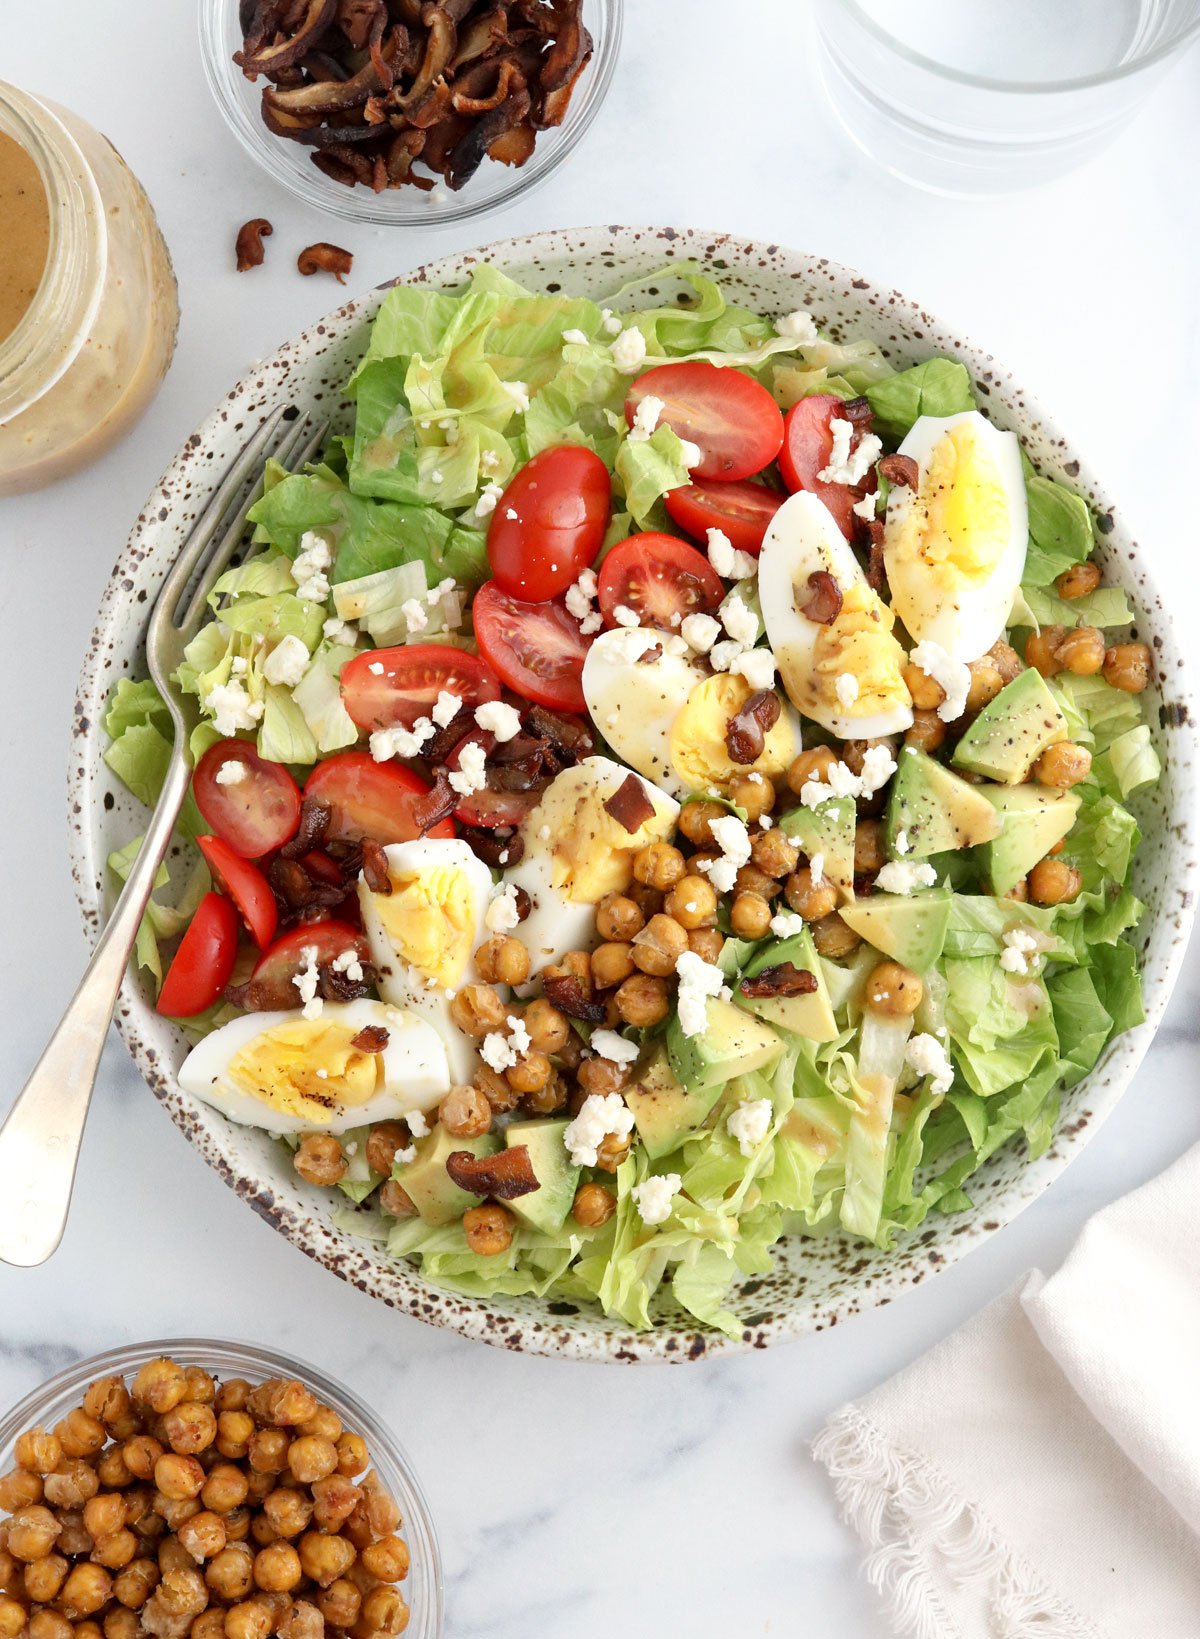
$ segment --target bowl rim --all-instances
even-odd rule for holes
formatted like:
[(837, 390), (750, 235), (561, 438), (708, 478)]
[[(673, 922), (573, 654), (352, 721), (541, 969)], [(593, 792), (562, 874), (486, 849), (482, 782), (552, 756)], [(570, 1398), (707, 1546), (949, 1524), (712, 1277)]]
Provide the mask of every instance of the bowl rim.
[[(595, 261), (606, 251), (616, 259), (604, 265), (619, 278), (621, 256), (646, 239), (662, 239), (679, 260), (690, 246), (707, 258), (751, 266), (758, 255), (787, 256), (799, 289), (815, 268), (865, 298), (878, 299), (892, 321), (906, 322), (930, 349), (951, 345), (976, 378), (1001, 370), (994, 357), (911, 300), (837, 261), (727, 233), (685, 228), (608, 225), (520, 235), (432, 259), (336, 308), (256, 365), (202, 421), (150, 493), (105, 590), (79, 683), (75, 707), (76, 733), (84, 740), (68, 769), (68, 801), (85, 817), (97, 760), (93, 747), (102, 740), (98, 709), (110, 690), (100, 664), (114, 624), (115, 588), (148, 555), (141, 536), (160, 519), (161, 494), (228, 419), (228, 405), (239, 395), (257, 389), (249, 404), (257, 418), (268, 414), (279, 394), (271, 379), (297, 350), (316, 350), (329, 325), (349, 321), (395, 282), (451, 283), (476, 261), (531, 258), (541, 249), (552, 256), (564, 236), (585, 243)], [(342, 1251), (322, 1250), (313, 1231), (264, 1181), (237, 1173), (209, 1134), (192, 1124), (168, 1095), (178, 1087), (138, 1025), (147, 1006), (127, 977), (115, 1023), (140, 1072), (186, 1137), (232, 1189), (301, 1251), (367, 1293), (410, 1315), (495, 1346), (565, 1358), (618, 1363), (675, 1363), (769, 1346), (837, 1323), (862, 1309), (888, 1303), (908, 1286), (882, 1277), (818, 1306), (798, 1304), (738, 1339), (694, 1326), (661, 1325), (648, 1332), (586, 1330), (591, 1310), (580, 1310), (583, 1326), (557, 1324), (552, 1310), (536, 1324), (425, 1282), (415, 1267), (394, 1259), (387, 1283), (374, 1279)], [(1155, 988), (1146, 998), (1146, 1021), (1113, 1041), (1079, 1087), (1097, 1084), (1085, 1123), (1061, 1124), (1047, 1153), (1020, 1168), (1021, 1186), (985, 1219), (981, 1209), (939, 1248), (929, 1274), (954, 1262), (1013, 1220), (1061, 1174), (1122, 1097), (1149, 1047), (1178, 978), (1198, 904), (1194, 883), (1200, 859), (1195, 853), (1182, 862), (1187, 878), (1159, 919), (1173, 915), (1178, 934), (1164, 960)], [(1152, 570), (1141, 559), (1138, 566), (1145, 597), (1159, 606), (1154, 635), (1165, 635), (1178, 660), (1170, 688), (1182, 707), (1172, 727), (1194, 760), (1200, 747), (1200, 731), (1191, 676), (1168, 602), (1162, 598)], [(72, 874), (87, 937), (95, 938), (101, 901), (95, 888), (104, 871), (92, 828), (81, 823), (70, 835)], [(1021, 413), (1034, 418), (1044, 439), (1056, 441), (1071, 457), (1071, 482), (1091, 496), (1098, 515), (1116, 516), (1107, 492), (1035, 398), (1019, 390)], [(1200, 820), (1200, 789), (1193, 785), (1189, 807), (1167, 821), (1181, 848)]]

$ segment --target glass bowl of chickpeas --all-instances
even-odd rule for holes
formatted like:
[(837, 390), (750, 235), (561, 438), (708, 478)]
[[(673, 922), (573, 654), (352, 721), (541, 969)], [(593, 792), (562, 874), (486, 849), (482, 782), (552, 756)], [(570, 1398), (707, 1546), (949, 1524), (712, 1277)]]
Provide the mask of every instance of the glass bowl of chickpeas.
[(373, 1639), (433, 1639), (442, 1632), (442, 1565), (429, 1509), (411, 1466), (391, 1434), (354, 1394), (301, 1361), (247, 1344), (197, 1339), (175, 1339), (121, 1347), (74, 1364), (28, 1395), (0, 1422), (0, 1639)]

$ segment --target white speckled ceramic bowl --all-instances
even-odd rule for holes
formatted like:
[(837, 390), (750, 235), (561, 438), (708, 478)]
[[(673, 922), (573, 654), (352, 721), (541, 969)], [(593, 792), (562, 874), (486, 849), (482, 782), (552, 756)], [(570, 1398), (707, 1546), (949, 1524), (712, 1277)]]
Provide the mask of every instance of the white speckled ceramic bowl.
[[(1101, 520), (1104, 577), (1124, 586), (1137, 613), (1137, 631), (1153, 644), (1159, 684), (1147, 699), (1165, 774), (1157, 789), (1135, 805), (1145, 834), (1134, 885), (1149, 909), (1135, 936), (1146, 988), (1147, 1023), (1112, 1044), (1090, 1076), (1067, 1096), (1059, 1133), (1046, 1155), (1028, 1165), (1014, 1145), (997, 1154), (971, 1183), (974, 1211), (933, 1219), (887, 1253), (844, 1238), (792, 1239), (777, 1247), (772, 1274), (743, 1281), (730, 1302), (746, 1323), (741, 1344), (697, 1329), (686, 1315), (664, 1304), (656, 1331), (640, 1335), (590, 1309), (523, 1298), (488, 1302), (439, 1291), (407, 1263), (391, 1261), (331, 1225), (327, 1198), (296, 1179), (277, 1144), (253, 1129), (235, 1126), (179, 1090), (174, 1073), (186, 1051), (182, 1035), (156, 1015), (141, 984), (128, 980), (118, 1010), (118, 1027), (151, 1088), (201, 1155), (261, 1215), (310, 1255), (365, 1292), (413, 1315), (503, 1347), (605, 1362), (684, 1361), (741, 1347), (759, 1348), (843, 1321), (862, 1308), (893, 1299), (993, 1234), (1050, 1185), (1114, 1106), (1147, 1049), (1176, 978), (1194, 912), (1196, 867), (1196, 735), (1180, 643), (1141, 550), (1077, 451), (995, 360), (907, 300), (823, 258), (693, 230), (596, 227), (511, 240), (426, 265), (407, 278), (451, 287), (484, 258), (536, 289), (574, 289), (601, 298), (629, 279), (676, 260), (697, 257), (753, 308), (782, 313), (805, 304), (834, 336), (870, 335), (900, 367), (940, 351), (964, 360), (991, 417), (1018, 433), (1037, 468), (1084, 493)], [(81, 676), (70, 778), (73, 874), (87, 927), (94, 934), (111, 899), (105, 856), (143, 829), (145, 815), (104, 765), (101, 719), (108, 694), (121, 675), (143, 676), (142, 632), (153, 597), (192, 519), (233, 453), (264, 415), (284, 403), (329, 414), (361, 349), (381, 293), (371, 292), (342, 306), (254, 369), (200, 425), (149, 497), (109, 583)]]

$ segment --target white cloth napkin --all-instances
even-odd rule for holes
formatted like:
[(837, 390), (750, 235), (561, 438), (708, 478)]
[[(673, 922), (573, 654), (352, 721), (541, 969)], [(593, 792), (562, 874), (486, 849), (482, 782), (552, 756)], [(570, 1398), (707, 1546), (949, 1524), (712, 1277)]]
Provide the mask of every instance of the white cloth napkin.
[(1037, 1271), (894, 1379), (836, 1414), (814, 1443), (814, 1457), (830, 1471), (844, 1516), (870, 1548), (864, 1571), (881, 1594), (894, 1632), (923, 1639), (1200, 1639), (1200, 1270), (1200, 1146), (1151, 1183), (1093, 1217), (1060, 1271), (1048, 1279)]

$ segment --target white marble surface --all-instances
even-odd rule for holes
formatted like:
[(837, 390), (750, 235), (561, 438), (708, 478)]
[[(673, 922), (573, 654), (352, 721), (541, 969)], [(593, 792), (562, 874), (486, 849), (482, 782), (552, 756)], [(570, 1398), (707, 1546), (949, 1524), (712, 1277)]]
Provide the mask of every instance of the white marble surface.
[[(694, 223), (820, 250), (911, 293), (1007, 361), (1092, 456), (1186, 610), (1195, 595), (1195, 451), (1200, 440), (1196, 282), (1200, 213), (1193, 160), (1200, 137), (1200, 56), (1183, 62), (1123, 141), (1073, 178), (1032, 195), (988, 203), (941, 203), (890, 181), (863, 159), (832, 121), (811, 68), (807, 13), (795, 0), (751, 0), (736, 13), (755, 20), (744, 45), (729, 40), (729, 6), (709, 0), (631, 0), (624, 56), (610, 100), (581, 152), (529, 203), (460, 231), (354, 230), (300, 209), (250, 168), (208, 104), (186, 0), (65, 0), (22, 10), (20, 28), (7, 30), (0, 74), (76, 108), (110, 135), (149, 187), (177, 262), (184, 313), (178, 356), (163, 394), (136, 435), (95, 469), (38, 497), (0, 503), (0, 544), (10, 628), (0, 652), (0, 805), (8, 835), (0, 854), (0, 1053), (7, 1095), (31, 1064), (85, 958), (66, 870), (63, 784), (74, 677), (104, 579), (144, 494), (190, 428), (248, 364), (336, 301), (334, 286), (292, 274), (287, 249), (327, 235), (356, 251), (354, 282), (365, 286), (451, 247), (539, 227), (611, 221)], [(502, 1355), (373, 1306), (275, 1236), (208, 1172), (153, 1102), (114, 1038), (104, 1062), (66, 1241), (43, 1271), (0, 1270), (0, 1403), (7, 1404), (70, 1359), (128, 1339), (189, 1332), (279, 1343), (344, 1376), (392, 1420), (425, 1479), (440, 1529), (448, 1582), (448, 1632), (458, 1639), (600, 1639), (614, 1633), (876, 1639), (884, 1630), (806, 1444), (830, 1409), (907, 1363), (1033, 1265), (1054, 1266), (1090, 1212), (1155, 1173), (1200, 1135), (1196, 1079), (1200, 960), (1193, 959), (1153, 1051), (1121, 1107), (1054, 1190), (1004, 1233), (898, 1305), (775, 1353), (679, 1370), (597, 1368)], [(230, 270), (234, 228), (258, 213), (275, 221), (269, 268), (239, 280)], [(479, 1461), (490, 1435), (501, 1460)]]

